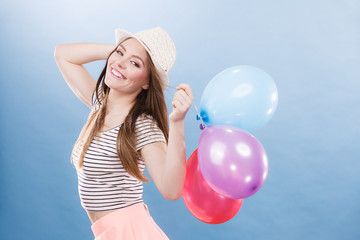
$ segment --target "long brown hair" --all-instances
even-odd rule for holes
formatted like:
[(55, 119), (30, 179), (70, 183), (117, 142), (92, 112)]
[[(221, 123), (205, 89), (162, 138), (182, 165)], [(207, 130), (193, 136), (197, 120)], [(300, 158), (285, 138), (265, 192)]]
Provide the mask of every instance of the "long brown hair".
[[(140, 181), (148, 182), (149, 181), (141, 172), (138, 166), (139, 154), (136, 150), (135, 125), (137, 118), (142, 114), (147, 114), (152, 116), (163, 133), (167, 143), (168, 139), (169, 131), (167, 115), (167, 109), (163, 90), (160, 83), (160, 79), (155, 67), (148, 53), (148, 61), (150, 66), (149, 87), (147, 90), (144, 89), (136, 96), (135, 103), (130, 110), (118, 132), (116, 146), (117, 154), (125, 170)], [(115, 48), (108, 56), (105, 66), (100, 75), (97, 82), (95, 91), (96, 93), (96, 101), (100, 104), (100, 108), (91, 112), (86, 123), (80, 133), (73, 150), (77, 149), (80, 153), (77, 166), (78, 168), (82, 168), (85, 154), (91, 142), (103, 125), (105, 117), (108, 96), (110, 88), (104, 83), (109, 56), (118, 48)]]

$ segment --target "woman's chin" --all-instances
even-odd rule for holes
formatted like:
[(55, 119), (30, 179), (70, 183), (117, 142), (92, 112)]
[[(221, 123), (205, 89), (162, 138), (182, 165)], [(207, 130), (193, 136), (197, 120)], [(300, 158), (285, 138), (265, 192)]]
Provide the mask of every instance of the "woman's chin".
[(111, 89), (115, 89), (119, 87), (120, 87), (118, 83), (113, 81), (115, 81), (115, 79), (111, 79), (105, 78), (104, 83)]

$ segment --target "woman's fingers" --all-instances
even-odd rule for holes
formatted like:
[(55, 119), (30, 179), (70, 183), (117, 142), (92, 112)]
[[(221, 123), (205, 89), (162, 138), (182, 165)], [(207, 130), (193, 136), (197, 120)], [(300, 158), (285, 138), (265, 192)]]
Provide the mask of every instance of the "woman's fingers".
[(183, 105), (191, 105), (191, 101), (190, 97), (186, 94), (184, 90), (179, 90), (179, 91), (175, 93), (174, 98), (174, 99), (178, 99)]
[(192, 90), (190, 86), (191, 85), (185, 84), (181, 84), (175, 88), (178, 90), (184, 90), (186, 94), (190, 97), (191, 101), (193, 101), (193, 97)]
[(172, 100), (172, 106), (174, 107), (172, 112), (170, 115), (170, 120), (174, 121), (183, 120), (184, 120), (186, 114), (190, 107), (192, 103), (193, 99), (192, 91), (190, 85), (186, 84), (181, 84), (175, 89), (179, 90), (174, 94), (173, 102)]
[(182, 105), (178, 99), (174, 99), (172, 102), (172, 107), (173, 105), (174, 109), (179, 109), (183, 106)]

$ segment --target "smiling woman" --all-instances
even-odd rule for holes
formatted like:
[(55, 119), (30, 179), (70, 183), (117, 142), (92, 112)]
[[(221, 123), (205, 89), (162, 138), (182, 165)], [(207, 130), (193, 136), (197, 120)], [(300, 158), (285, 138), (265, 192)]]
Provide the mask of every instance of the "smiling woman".
[(149, 62), (148, 54), (142, 45), (136, 39), (130, 38), (121, 43), (110, 56), (108, 60), (107, 71), (105, 78), (105, 84), (118, 92), (123, 92), (123, 91), (136, 94), (137, 96), (142, 89), (149, 89), (149, 84), (150, 64), (145, 64), (145, 62)]
[[(164, 91), (168, 83), (168, 72), (175, 60), (175, 48), (171, 39), (163, 29), (156, 28), (133, 34), (120, 29), (116, 30), (116, 46), (107, 44), (87, 43), (64, 44), (56, 47), (55, 58), (62, 75), (76, 95), (91, 109), (88, 120), (81, 131), (73, 150), (71, 159), (77, 171), (80, 198), (82, 206), (86, 210), (92, 224), (92, 229), (96, 239), (168, 239), (152, 219), (142, 198), (143, 182), (148, 180), (142, 173), (146, 167), (157, 188), (166, 199), (177, 200), (181, 196), (186, 174), (185, 162), (186, 164), (184, 129), (184, 118), (193, 100), (190, 86), (186, 84), (179, 85), (172, 101), (173, 110), (169, 117), (170, 127), (168, 125), (167, 110), (164, 98)], [(100, 59), (107, 59), (106, 64), (96, 83), (82, 64)]]

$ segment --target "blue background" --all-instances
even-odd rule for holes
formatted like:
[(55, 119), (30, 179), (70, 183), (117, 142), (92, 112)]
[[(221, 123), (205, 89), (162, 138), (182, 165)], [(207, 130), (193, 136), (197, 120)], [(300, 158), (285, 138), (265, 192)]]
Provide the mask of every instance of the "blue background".
[[(152, 183), (145, 184), (144, 197), (156, 222), (171, 239), (360, 239), (360, 142), (358, 138), (360, 131), (360, 2), (356, 0), (283, 1), (279, 0), (237, 1), (146, 1), (86, 1), (82, 0), (26, 1), (1, 0), (0, 5), (1, 32), (0, 57), (1, 90), (0, 155), (0, 239), (93, 239), (90, 222), (79, 202), (76, 173), (69, 160), (72, 147), (90, 111), (71, 91), (61, 76), (53, 57), (55, 46), (62, 43), (79, 42), (115, 43), (114, 28), (121, 28), (134, 32), (161, 25), (172, 37), (177, 47), (177, 60), (170, 73), (171, 86), (184, 82), (191, 83), (197, 107), (208, 82), (219, 72), (234, 65), (253, 65), (267, 72), (275, 80), (279, 93), (279, 105), (272, 119), (262, 128), (253, 133), (263, 145), (269, 157), (269, 175), (261, 190), (246, 200), (236, 217), (223, 224), (209, 225), (201, 222), (191, 215), (181, 199), (175, 202), (164, 200)], [(196, 112), (192, 106), (186, 118), (187, 157), (196, 149), (201, 131), (195, 118)], [(96, 79), (105, 62), (101, 61), (84, 65)], [(166, 91), (168, 106), (175, 91), (170, 89)]]

